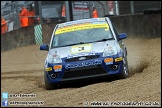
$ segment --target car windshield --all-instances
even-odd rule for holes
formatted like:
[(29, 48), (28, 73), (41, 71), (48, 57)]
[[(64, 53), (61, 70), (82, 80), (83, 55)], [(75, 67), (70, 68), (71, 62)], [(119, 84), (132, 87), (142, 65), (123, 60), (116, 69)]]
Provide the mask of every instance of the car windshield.
[(55, 35), (52, 42), (51, 48), (58, 47), (68, 46), (73, 45), (81, 44), (94, 42), (105, 41), (110, 39), (114, 39), (112, 33), (108, 24), (106, 21), (102, 21), (98, 22), (95, 22), (76, 24), (77, 25), (73, 24), (71, 25), (58, 27), (55, 33)]

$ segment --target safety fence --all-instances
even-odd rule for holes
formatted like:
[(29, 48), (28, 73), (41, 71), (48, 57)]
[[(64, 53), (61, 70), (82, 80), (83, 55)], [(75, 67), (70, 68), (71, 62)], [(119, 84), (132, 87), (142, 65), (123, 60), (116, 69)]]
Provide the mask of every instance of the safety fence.
[[(161, 1), (72, 1), (72, 6), (73, 20), (84, 19), (93, 17), (92, 16), (92, 7), (96, 7), (97, 10), (100, 18), (101, 17), (112, 15), (117, 16), (119, 15), (132, 14), (142, 13), (147, 14), (161, 14)], [(21, 6), (23, 3), (27, 7), (28, 5), (32, 5), (34, 7), (35, 15), (31, 17), (33, 17), (35, 21), (35, 22), (33, 25), (35, 26), (39, 24), (43, 24), (40, 22), (39, 23), (37, 18), (40, 16), (40, 12), (38, 11), (42, 10), (42, 17), (46, 16), (50, 16), (51, 18), (41, 18), (44, 20), (41, 22), (45, 23), (58, 22), (63, 20), (66, 21), (66, 17), (62, 19), (61, 15), (62, 3), (64, 2), (60, 1), (47, 1), (42, 2), (42, 7), (38, 7), (39, 3), (34, 1), (17, 1), (19, 2), (14, 1), (1, 1), (1, 11), (1, 16), (3, 16), (7, 22), (8, 30), (8, 32), (14, 30), (18, 29), (21, 27), (20, 24), (20, 20), (18, 15), (20, 10), (21, 10)], [(57, 18), (52, 18), (54, 16), (59, 17)], [(52, 3), (54, 4), (50, 6), (48, 5)], [(52, 10), (49, 12), (47, 11)], [(2, 4), (5, 3), (6, 2), (6, 4)], [(47, 4), (46, 6), (44, 5)]]
[[(38, 2), (34, 1), (14, 1), (10, 2), (6, 1), (1, 1), (2, 4), (4, 2), (3, 6), (1, 8), (1, 16), (6, 20), (8, 28), (8, 32), (14, 30), (21, 28), (21, 24), (20, 19), (24, 17), (19, 16), (21, 9), (22, 9), (21, 6), (24, 6), (29, 12), (29, 6), (32, 6), (34, 10), (35, 15), (32, 16), (28, 15), (26, 17), (31, 19), (31, 17), (34, 21), (35, 22), (31, 25), (34, 26), (35, 26), (39, 24), (47, 23), (58, 22), (63, 19), (58, 16), (60, 15), (59, 14), (61, 13), (60, 9), (61, 9), (61, 3), (63, 2), (59, 2), (59, 3), (55, 5), (54, 3), (58, 3), (54, 1), (43, 1), (41, 4), (43, 5), (41, 7), (37, 6), (40, 4)], [(41, 13), (43, 18), (41, 18), (40, 17), (40, 10), (42, 11)], [(60, 18), (51, 18), (52, 16), (57, 17), (59, 17)], [(53, 2), (54, 5), (50, 5), (50, 2), (52, 3)], [(58, 13), (59, 11), (60, 11), (60, 13)], [(7, 4), (4, 3), (6, 2)], [(49, 14), (50, 12), (50, 16)], [(42, 21), (40, 20), (42, 19)], [(29, 24), (28, 26), (30, 26)]]
[[(1, 16), (4, 17), (5, 21), (6, 20), (8, 27), (8, 31), (19, 29), (21, 27), (20, 24), (20, 20), (19, 15), (21, 8), (22, 5), (26, 6), (26, 7), (30, 5), (34, 5), (34, 1), (21, 1), (17, 2), (13, 1), (1, 1)], [(32, 17), (36, 17), (38, 16), (34, 16)], [(2, 5), (3, 4), (5, 5)]]

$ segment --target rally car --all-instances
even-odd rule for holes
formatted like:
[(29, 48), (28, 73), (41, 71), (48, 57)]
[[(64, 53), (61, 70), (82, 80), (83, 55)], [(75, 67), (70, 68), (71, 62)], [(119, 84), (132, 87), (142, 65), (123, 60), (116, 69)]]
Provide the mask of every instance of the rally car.
[(121, 78), (125, 78), (129, 77), (129, 74), (127, 58), (127, 50), (122, 39), (128, 38), (125, 33), (118, 34), (118, 33), (111, 21), (107, 16), (103, 18), (97, 18), (85, 19), (73, 21), (57, 24), (54, 29), (51, 38), (50, 44), (44, 44), (40, 46), (40, 50), (47, 50), (48, 52), (45, 62), (44, 67), (44, 77), (45, 85), (46, 89), (52, 89), (56, 87), (61, 83), (68, 81), (74, 81), (83, 79), (83, 80), (97, 77), (114, 75)]

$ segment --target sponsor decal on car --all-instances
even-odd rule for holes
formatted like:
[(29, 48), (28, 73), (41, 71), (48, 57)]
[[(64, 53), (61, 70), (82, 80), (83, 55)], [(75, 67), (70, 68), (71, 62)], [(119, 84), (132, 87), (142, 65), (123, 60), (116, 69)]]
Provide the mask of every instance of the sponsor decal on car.
[(96, 18), (94, 19), (84, 19), (84, 22), (80, 21), (75, 21), (63, 23), (58, 25), (59, 29), (61, 27), (72, 25), (78, 23), (78, 24), (81, 23), (85, 23), (89, 22), (87, 23), (100, 22), (98, 21), (103, 22), (105, 22), (105, 18)]
[(118, 58), (117, 59), (116, 57), (115, 62), (122, 61), (124, 59), (121, 57)]
[(48, 67), (44, 70), (46, 70), (46, 72), (52, 71), (52, 67)]
[(62, 71), (62, 65), (54, 65), (53, 68), (55, 71), (55, 72)]
[(75, 31), (88, 29), (97, 28), (102, 28), (109, 29), (109, 27), (107, 23), (106, 22), (102, 23), (90, 23), (86, 22), (88, 23), (84, 23), (72, 25), (61, 27), (56, 30), (55, 34), (59, 34), (69, 32)]
[(66, 70), (67, 69), (74, 68), (87, 66), (94, 65), (102, 64), (102, 60), (97, 60), (93, 61), (83, 62), (73, 64), (69, 64), (65, 65)]
[(82, 56), (86, 56), (95, 55), (95, 52), (93, 51), (89, 52), (84, 52), (73, 54), (68, 55), (67, 58), (68, 59)]
[(113, 58), (105, 58), (104, 61), (106, 64), (106, 65), (111, 64), (113, 64)]
[(85, 45), (80, 45), (72, 46), (71, 49), (71, 54), (74, 54), (84, 52), (90, 52), (92, 49), (92, 45), (90, 44), (83, 44)]

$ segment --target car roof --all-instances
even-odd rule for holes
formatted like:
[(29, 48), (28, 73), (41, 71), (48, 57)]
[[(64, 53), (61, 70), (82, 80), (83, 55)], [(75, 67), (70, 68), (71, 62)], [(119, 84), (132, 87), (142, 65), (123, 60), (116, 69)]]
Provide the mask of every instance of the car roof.
[(89, 22), (93, 22), (97, 21), (95, 22), (100, 21), (105, 21), (107, 20), (105, 19), (109, 17), (102, 17), (104, 18), (94, 18), (84, 19), (72, 21), (70, 21), (63, 23), (58, 24), (58, 27), (71, 25), (76, 24)]

